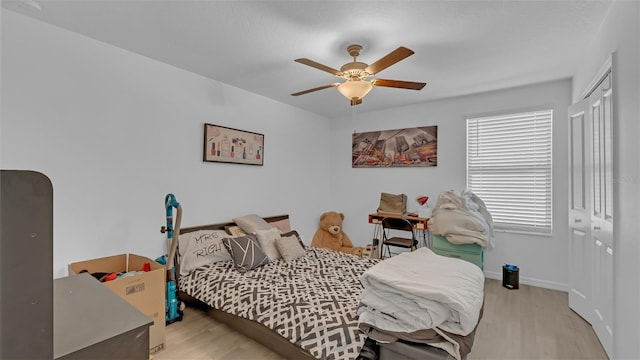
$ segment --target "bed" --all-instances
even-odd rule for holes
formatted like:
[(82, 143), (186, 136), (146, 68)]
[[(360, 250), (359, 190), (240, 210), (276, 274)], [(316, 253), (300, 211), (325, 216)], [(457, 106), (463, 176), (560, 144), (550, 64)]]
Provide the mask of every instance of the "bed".
[[(440, 348), (404, 341), (380, 346), (365, 335), (358, 325), (358, 316), (356, 312), (363, 289), (360, 279), (363, 273), (378, 263), (377, 259), (362, 258), (325, 249), (312, 248), (304, 245), (294, 230), (285, 235), (296, 235), (304, 249), (304, 254), (292, 261), (275, 260), (246, 272), (237, 271), (233, 261), (220, 261), (203, 265), (177, 277), (181, 299), (187, 303), (205, 307), (210, 316), (289, 359), (324, 359), (331, 360), (420, 358), (425, 359), (456, 359)], [(180, 229), (181, 235), (204, 230), (233, 232), (237, 224), (233, 222), (214, 224)], [(288, 214), (264, 218), (270, 225), (288, 220)], [(475, 330), (464, 338), (467, 348), (473, 343)], [(182, 265), (179, 258), (176, 265), (178, 275)]]

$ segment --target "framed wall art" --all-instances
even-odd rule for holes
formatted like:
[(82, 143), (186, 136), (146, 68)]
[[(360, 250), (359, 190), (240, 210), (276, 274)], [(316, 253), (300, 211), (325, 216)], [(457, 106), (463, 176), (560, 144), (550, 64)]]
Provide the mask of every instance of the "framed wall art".
[(358, 133), (354, 133), (352, 139), (352, 168), (385, 167), (420, 167), (437, 166), (437, 125), (411, 128)]
[(241, 164), (256, 165), (262, 166), (264, 161), (264, 135), (257, 133), (215, 125), (204, 123), (204, 142), (203, 161), (208, 162), (220, 162)]

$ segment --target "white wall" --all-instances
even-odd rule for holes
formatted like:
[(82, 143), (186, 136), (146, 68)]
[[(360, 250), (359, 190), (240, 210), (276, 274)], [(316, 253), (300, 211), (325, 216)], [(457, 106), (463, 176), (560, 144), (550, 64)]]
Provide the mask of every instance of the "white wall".
[[(325, 118), (243, 91), (3, 9), (2, 14), (2, 77), (0, 163), (3, 169), (37, 170), (50, 177), (54, 190), (54, 277), (64, 276), (69, 262), (127, 252), (132, 252), (154, 258), (164, 254), (165, 238), (158, 230), (165, 223), (164, 196), (171, 191), (183, 207), (183, 226), (228, 221), (233, 217), (255, 212), (261, 215), (292, 214), (292, 224), (309, 244), (316, 227), (318, 212), (328, 204), (328, 157), (320, 151), (329, 135), (329, 126)], [(265, 134), (264, 167), (202, 162), (203, 126), (206, 122)]]
[(640, 156), (640, 70), (640, 2), (614, 2), (597, 36), (593, 39), (590, 47), (585, 52), (584, 61), (579, 67), (574, 79), (573, 99), (577, 101), (609, 56), (613, 53), (614, 87), (614, 195), (614, 289), (615, 294), (614, 319), (614, 358), (619, 359), (640, 359), (640, 280), (640, 220)]
[[(576, 99), (610, 53), (615, 51), (616, 139), (615, 177), (617, 182), (615, 244), (616, 267), (615, 358), (640, 358), (640, 314), (639, 215), (640, 191), (639, 92), (640, 2), (615, 2), (606, 20), (578, 68), (572, 90), (567, 80), (432, 102), (374, 113), (359, 113), (354, 125), (350, 116), (332, 120), (330, 125), (321, 117), (296, 109), (22, 16), (2, 9), (0, 165), (3, 169), (29, 169), (41, 171), (52, 179), (54, 190), (54, 277), (64, 276), (67, 262), (130, 251), (153, 257), (163, 253), (164, 237), (157, 229), (165, 223), (162, 202), (167, 192), (174, 192), (184, 207), (184, 226), (223, 221), (250, 211), (260, 214), (292, 213), (294, 224), (310, 242), (320, 211), (337, 210), (346, 213), (345, 229), (357, 245), (369, 243), (373, 229), (366, 221), (367, 214), (376, 210), (380, 192), (405, 192), (411, 200), (420, 193), (435, 197), (439, 191), (452, 188), (459, 189), (465, 186), (464, 119), (468, 115), (525, 110), (541, 105), (554, 108), (554, 233), (552, 238), (498, 234), (497, 247), (486, 252), (486, 273), (498, 276), (502, 263), (513, 262), (521, 266), (521, 282), (562, 289), (567, 282), (566, 197), (566, 106)], [(427, 125), (439, 125), (439, 167), (430, 168), (392, 169), (352, 169), (350, 163), (351, 135), (355, 126), (357, 132)], [(259, 167), (201, 162), (202, 123), (207, 122), (266, 134), (265, 167)], [(318, 151), (329, 146), (331, 153)]]
[[(466, 117), (473, 116), (551, 108), (554, 112), (553, 133), (553, 236), (549, 237), (502, 233), (496, 234), (496, 247), (485, 252), (485, 273), (489, 277), (502, 279), (502, 264), (509, 263), (520, 265), (520, 282), (556, 289), (566, 290), (568, 253), (567, 226), (568, 181), (566, 175), (568, 163), (567, 134), (567, 108), (571, 99), (571, 81), (567, 79), (469, 96), (451, 98), (417, 105), (366, 113), (359, 112), (355, 120), (351, 116), (332, 120), (331, 134), (333, 153), (332, 202), (333, 210), (345, 212), (345, 230), (355, 244), (364, 245), (370, 242), (373, 234), (373, 226), (367, 223), (367, 215), (376, 210), (381, 192), (406, 193), (409, 200), (408, 211), (417, 209), (417, 203), (413, 200), (419, 195), (428, 195), (432, 207), (439, 193), (448, 189), (463, 190), (466, 185)], [(438, 167), (415, 168), (353, 169), (351, 165), (351, 137), (354, 130), (360, 132), (438, 125)]]

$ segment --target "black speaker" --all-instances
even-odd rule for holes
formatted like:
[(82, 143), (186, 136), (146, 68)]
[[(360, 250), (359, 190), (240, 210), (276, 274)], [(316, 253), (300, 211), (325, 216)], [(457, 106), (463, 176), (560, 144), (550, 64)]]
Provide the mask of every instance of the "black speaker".
[(50, 179), (41, 173), (30, 171), (0, 170), (0, 339), (0, 359), (53, 359), (53, 191)]

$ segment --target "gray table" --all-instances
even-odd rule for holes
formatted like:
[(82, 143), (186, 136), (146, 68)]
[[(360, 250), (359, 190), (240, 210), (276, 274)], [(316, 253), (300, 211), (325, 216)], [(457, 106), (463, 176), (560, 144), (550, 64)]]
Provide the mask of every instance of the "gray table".
[(149, 359), (149, 327), (153, 324), (152, 320), (110, 290), (90, 275), (86, 273), (54, 280), (54, 359), (136, 359), (145, 360)]

